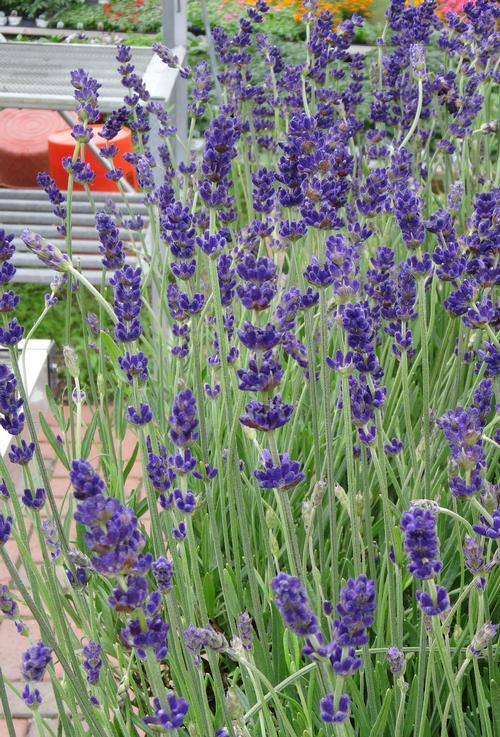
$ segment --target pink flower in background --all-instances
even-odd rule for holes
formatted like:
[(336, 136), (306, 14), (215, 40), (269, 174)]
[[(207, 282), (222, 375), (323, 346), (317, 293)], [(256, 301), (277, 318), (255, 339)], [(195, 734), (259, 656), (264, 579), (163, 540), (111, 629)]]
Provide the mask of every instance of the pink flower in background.
[(463, 8), (467, 0), (442, 0), (439, 3), (439, 8), (441, 12), (445, 15), (449, 12), (460, 13), (463, 11)]

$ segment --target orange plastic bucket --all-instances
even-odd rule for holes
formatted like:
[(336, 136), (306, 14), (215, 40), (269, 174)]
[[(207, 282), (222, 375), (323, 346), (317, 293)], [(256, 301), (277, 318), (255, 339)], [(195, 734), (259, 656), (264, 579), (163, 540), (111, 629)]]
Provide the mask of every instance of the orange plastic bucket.
[[(73, 155), (75, 141), (71, 134), (71, 128), (67, 128), (50, 135), (48, 139), (49, 171), (60, 189), (67, 190), (68, 176), (62, 165), (62, 158)], [(123, 158), (123, 154), (133, 151), (130, 129), (123, 127), (111, 142), (120, 150), (114, 159), (114, 168), (122, 168), (125, 179), (137, 190), (137, 180), (134, 166)], [(118, 191), (117, 183), (105, 177), (107, 170), (105, 166), (87, 147), (85, 153), (85, 161), (89, 163), (96, 176), (90, 186), (91, 191)], [(91, 125), (94, 135), (91, 141), (97, 148), (102, 148), (108, 145), (108, 141), (100, 137), (99, 133), (102, 129), (103, 125)], [(74, 188), (81, 191), (83, 186), (75, 183)]]

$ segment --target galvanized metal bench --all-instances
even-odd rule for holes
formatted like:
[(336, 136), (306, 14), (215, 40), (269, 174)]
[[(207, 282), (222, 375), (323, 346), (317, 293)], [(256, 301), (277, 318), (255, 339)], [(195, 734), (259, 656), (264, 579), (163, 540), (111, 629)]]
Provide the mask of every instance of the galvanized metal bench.
[[(23, 42), (5, 42), (0, 45), (0, 108), (13, 107), (57, 110), (67, 120), (66, 112), (74, 107), (73, 90), (70, 83), (70, 71), (76, 68), (84, 68), (103, 85), (99, 91), (99, 109), (106, 114), (123, 104), (124, 91), (117, 69), (115, 46), (92, 44), (67, 44)], [(25, 250), (19, 238), (22, 228), (28, 226), (34, 231), (54, 241), (64, 251), (64, 240), (57, 234), (51, 207), (42, 191), (30, 189), (12, 190), (0, 189), (0, 227), (15, 233), (18, 250), (14, 262), (17, 268), (16, 280), (23, 282), (48, 282), (52, 274), (40, 269), (36, 257)], [(132, 47), (133, 62), (153, 100), (164, 105), (171, 104), (173, 120), (180, 140), (185, 139), (187, 107), (185, 82), (176, 70), (166, 67), (150, 49), (145, 47)], [(74, 193), (72, 238), (73, 252), (80, 260), (82, 270), (94, 285), (100, 283), (101, 262), (92, 209), (84, 193)], [(186, 34), (186, 0), (163, 0), (163, 32), (165, 43), (173, 48), (181, 64), (185, 56)], [(122, 179), (132, 213), (146, 215), (140, 194), (130, 192), (130, 186)], [(93, 192), (97, 205), (102, 206), (107, 199), (118, 200), (116, 194)], [(159, 141), (157, 123), (152, 117), (150, 138), (153, 151)], [(127, 238), (125, 229), (121, 234)]]
[[(17, 271), (13, 280), (18, 282), (48, 284), (55, 274), (50, 270), (41, 268), (38, 260), (26, 247), (20, 237), (22, 230), (27, 227), (49, 240), (64, 252), (66, 248), (65, 239), (56, 229), (52, 206), (48, 201), (43, 191), (35, 189), (0, 189), (0, 225), (15, 236), (16, 251), (12, 259)], [(102, 264), (94, 217), (85, 192), (74, 192), (72, 210), (72, 241), (73, 261), (93, 284), (101, 284)], [(126, 258), (130, 262), (135, 260), (134, 250), (142, 251), (141, 236), (146, 239), (148, 222), (147, 211), (142, 195), (136, 192), (127, 195), (127, 200), (131, 213), (135, 216), (139, 215), (145, 220), (142, 232), (129, 232), (126, 227), (120, 229), (126, 249), (130, 255)], [(125, 211), (119, 193), (93, 192), (96, 209), (101, 209), (110, 202), (123, 213), (125, 217), (129, 217), (129, 213)]]

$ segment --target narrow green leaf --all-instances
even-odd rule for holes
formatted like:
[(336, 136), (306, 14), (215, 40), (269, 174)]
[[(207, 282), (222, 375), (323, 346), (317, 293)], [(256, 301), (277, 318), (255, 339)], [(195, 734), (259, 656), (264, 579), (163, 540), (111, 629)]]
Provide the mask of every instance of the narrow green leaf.
[(207, 610), (208, 617), (211, 619), (214, 616), (216, 599), (215, 588), (212, 572), (208, 571), (205, 575), (203, 581), (203, 588), (204, 598)]
[(493, 679), (490, 684), (491, 702), (491, 706), (493, 718), (493, 722), (494, 730), (495, 737), (500, 737), (500, 686)]
[(56, 419), (60, 428), (64, 425), (64, 419), (61, 413), (60, 409), (57, 405), (52, 390), (48, 384), (45, 387), (45, 392), (48, 403), (51, 411), (55, 419)]
[(100, 334), (100, 338), (104, 347), (106, 352), (112, 360), (114, 364), (117, 364), (118, 357), (122, 356), (122, 352), (107, 332), (101, 331)]
[(139, 448), (139, 443), (137, 442), (132, 453), (130, 458), (123, 472), (123, 481), (126, 481), (133, 467), (138, 454)]
[(70, 465), (63, 447), (57, 440), (53, 432), (43, 414), (39, 412), (39, 421), (45, 436), (48, 441), (59, 459), (69, 471)]
[(97, 410), (92, 417), (92, 419), (85, 433), (82, 443), (81, 453), (83, 458), (87, 458), (92, 446), (93, 439), (95, 434), (99, 416)]
[(0, 696), (3, 708), (3, 715), (7, 723), (7, 728), (9, 733), (9, 737), (16, 737), (15, 729), (10, 710), (8, 697), (6, 692), (5, 685), (1, 668), (0, 669)]
[(370, 732), (369, 737), (382, 737), (385, 729), (390, 711), (393, 695), (392, 689), (387, 689), (382, 706), (377, 718)]

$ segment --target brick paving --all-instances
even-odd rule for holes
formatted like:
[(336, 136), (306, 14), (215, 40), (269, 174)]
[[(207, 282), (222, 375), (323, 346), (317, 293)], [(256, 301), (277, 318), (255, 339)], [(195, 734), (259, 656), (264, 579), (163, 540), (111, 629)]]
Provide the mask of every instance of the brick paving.
[[(20, 693), (25, 684), (20, 678), (21, 653), (29, 646), (29, 640), (17, 633), (14, 623), (4, 619), (0, 624), (0, 663), (4, 675)], [(51, 486), (55, 497), (62, 505), (69, 489), (68, 472), (49, 444), (41, 434), (40, 439), (41, 448), (51, 479)], [(38, 737), (37, 729), (31, 718), (31, 713), (22, 700), (8, 688), (9, 705), (13, 717), (14, 727), (16, 737)], [(57, 728), (57, 711), (50, 682), (44, 681), (39, 686), (43, 700), (39, 710), (49, 725), (55, 733)], [(35, 563), (40, 563), (42, 559), (41, 548), (35, 532), (26, 515), (25, 519), (29, 533), (30, 550)], [(39, 629), (26, 606), (20, 604), (21, 615), (29, 629), (31, 641), (39, 638)], [(140, 461), (136, 461), (125, 486), (128, 492), (141, 483), (142, 475)], [(5, 547), (22, 576), (22, 562), (19, 558), (15, 542), (12, 538)], [(123, 458), (127, 458), (135, 446), (134, 434), (128, 430), (122, 445)], [(9, 734), (0, 703), (0, 737), (9, 737)], [(1, 560), (0, 563), (0, 584), (10, 584), (10, 578)], [(91, 462), (96, 461), (99, 455), (97, 442), (89, 454)], [(89, 407), (83, 409), (83, 422), (88, 423), (93, 415)], [(46, 417), (56, 435), (59, 431), (53, 418)], [(55, 663), (56, 674), (61, 675), (60, 666)]]

